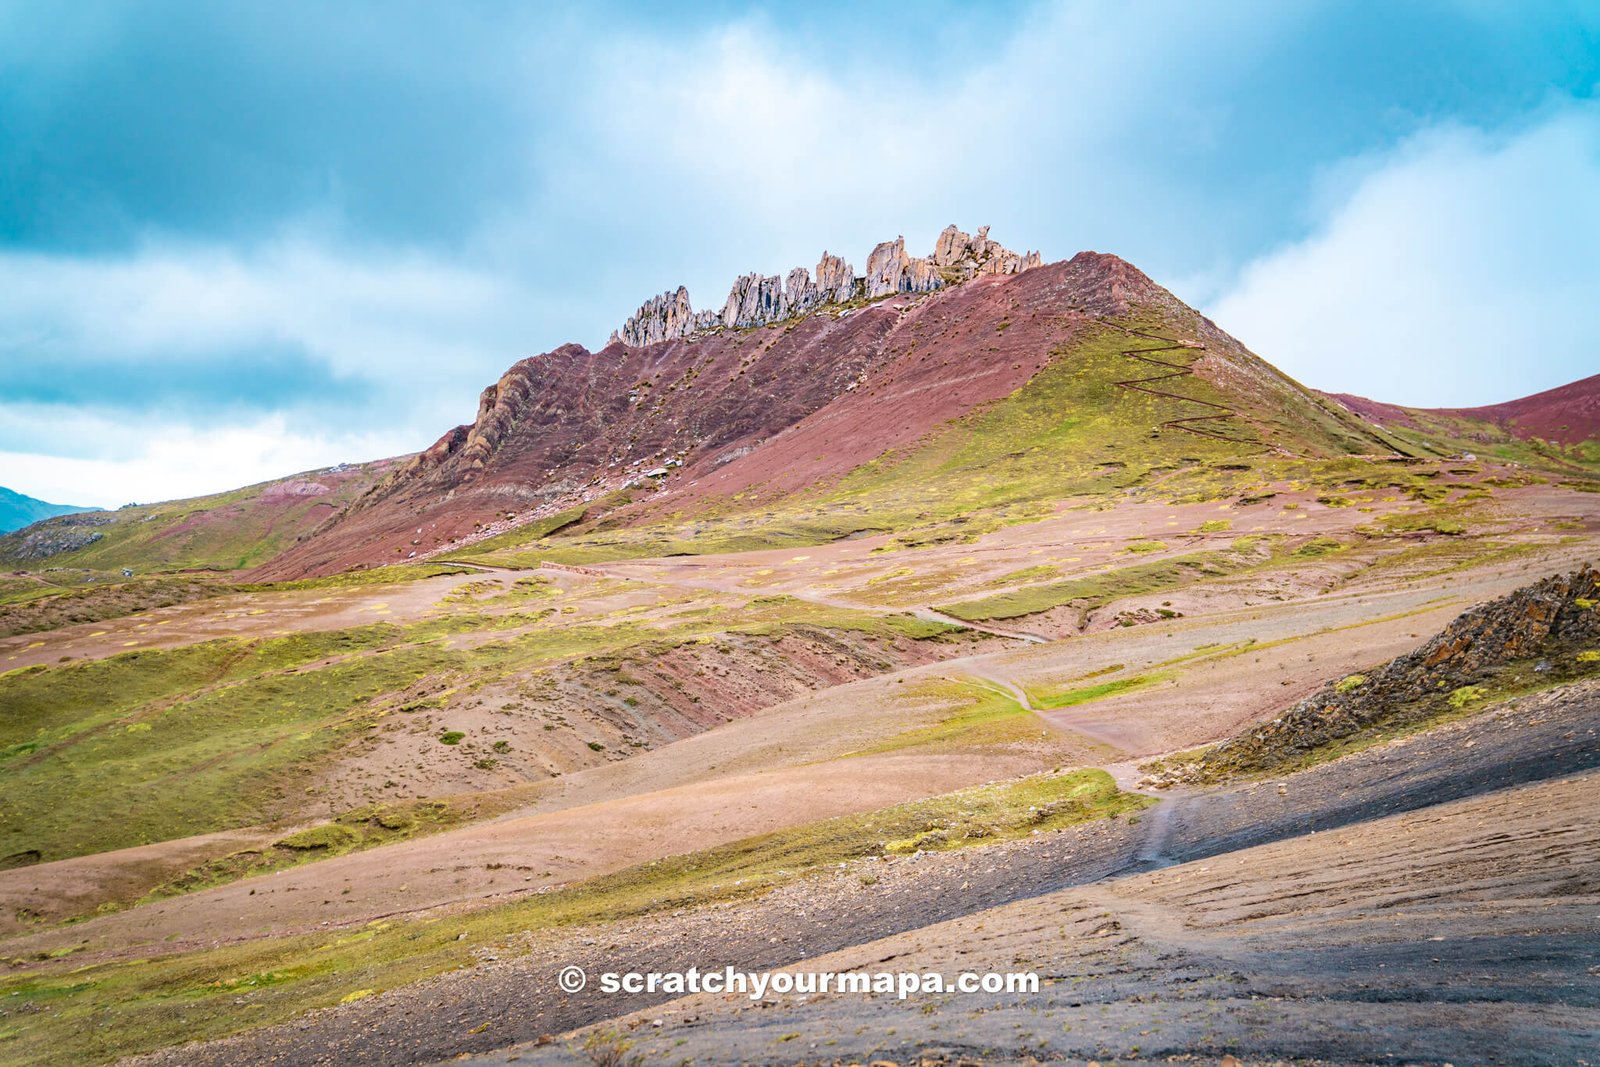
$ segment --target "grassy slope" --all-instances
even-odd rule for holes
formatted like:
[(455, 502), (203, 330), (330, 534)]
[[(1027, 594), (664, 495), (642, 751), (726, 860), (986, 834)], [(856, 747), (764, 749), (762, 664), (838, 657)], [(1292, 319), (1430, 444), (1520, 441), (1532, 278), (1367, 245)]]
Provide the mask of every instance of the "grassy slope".
[(1483, 458), (1512, 463), (1562, 476), (1569, 476), (1585, 481), (1600, 477), (1600, 440), (1593, 439), (1568, 445), (1536, 438), (1528, 439), (1515, 436), (1494, 423), (1468, 417), (1404, 408), (1415, 426), (1390, 426), (1385, 432), (1416, 449), (1419, 454), (1448, 456), (1470, 453)]
[[(754, 598), (739, 615), (685, 615), (664, 628), (625, 620), (573, 624), (544, 612), (486, 615), (463, 610), (409, 626), (386, 624), (260, 640), (223, 639), (172, 650), (133, 651), (98, 661), (23, 669), (0, 676), (0, 841), (0, 858), (33, 850), (50, 860), (261, 822), (278, 811), (332, 754), (404, 707), (396, 695), (424, 679), (466, 690), (574, 657), (619, 652), (647, 645), (660, 649), (725, 632), (776, 636), (797, 625), (918, 639), (940, 636), (952, 628), (910, 617), (823, 607), (787, 597)], [(462, 633), (480, 638), (453, 648), (446, 639)]]
[[(1165, 420), (1212, 410), (1122, 388), (1116, 382), (1162, 373), (1120, 352), (1154, 343), (1102, 326), (1055, 352), (1046, 368), (1008, 398), (936, 429), (912, 447), (885, 454), (825, 486), (764, 506), (739, 496), (637, 528), (597, 517), (607, 508), (593, 507), (590, 518), (549, 537), (541, 530), (508, 532), (461, 555), (503, 565), (529, 566), (542, 559), (576, 563), (648, 556), (802, 547), (865, 531), (894, 533), (903, 545), (970, 539), (990, 529), (1043, 516), (1059, 500), (1130, 492), (1162, 494), (1176, 501), (1210, 500), (1261, 491), (1273, 482), (1295, 481), (1335, 492), (1353, 486), (1416, 490), (1409, 458), (1441, 457), (1473, 451), (1588, 484), (1600, 473), (1600, 442), (1563, 448), (1513, 438), (1489, 424), (1434, 419), (1425, 430), (1378, 430), (1253, 357), (1234, 357), (1230, 367), (1210, 372), (1217, 384), (1195, 375), (1158, 383), (1161, 389), (1227, 406), (1248, 417), (1209, 425), (1232, 438), (1223, 442), (1159, 425)], [(1188, 334), (1195, 313), (1183, 310), (1172, 321), (1144, 311), (1128, 324), (1174, 337)], [(1183, 364), (1199, 354), (1159, 353), (1159, 358)]]
[[(231, 593), (313, 589), (336, 589), (403, 582), (418, 578), (468, 572), (471, 568), (447, 564), (398, 565), (292, 582), (265, 584), (236, 584), (206, 575), (160, 575), (130, 580), (106, 579), (87, 571), (34, 577), (0, 580), (0, 637), (51, 630), (75, 624), (98, 622)], [(86, 584), (73, 584), (72, 578), (87, 579)]]
[(378, 478), (382, 464), (363, 464), (333, 479), (332, 491), (317, 496), (273, 498), (272, 488), (293, 481), (315, 481), (321, 472), (310, 472), (213, 495), (154, 504), (133, 504), (102, 515), (111, 521), (91, 528), (104, 536), (90, 545), (41, 560), (24, 560), (17, 554), (25, 530), (0, 539), (0, 564), (37, 569), (62, 566), (113, 573), (127, 567), (140, 572), (191, 569), (238, 570), (256, 565), (280, 553), (294, 538), (343, 508)]
[(939, 606), (941, 613), (972, 622), (1018, 618), (1070, 604), (1085, 613), (1123, 597), (1176, 589), (1214, 577), (1231, 575), (1285, 560), (1308, 559), (1338, 551), (1343, 545), (1330, 538), (1311, 538), (1292, 550), (1285, 548), (1282, 538), (1241, 537), (1228, 549), (1191, 553), (1108, 569), (1099, 573), (1053, 582), (1026, 585), (989, 596)]

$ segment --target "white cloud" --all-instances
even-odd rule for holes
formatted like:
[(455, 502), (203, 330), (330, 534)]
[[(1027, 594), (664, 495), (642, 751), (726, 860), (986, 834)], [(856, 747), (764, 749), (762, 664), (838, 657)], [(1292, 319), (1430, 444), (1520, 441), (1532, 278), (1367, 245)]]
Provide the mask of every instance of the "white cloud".
[(346, 461), (358, 461), (403, 453), (410, 446), (402, 434), (364, 433), (318, 435), (295, 432), (279, 415), (214, 429), (198, 429), (182, 424), (145, 423), (132, 427), (77, 414), (66, 425), (54, 424), (47, 429), (52, 436), (87, 434), (122, 442), (127, 451), (120, 455), (87, 458), (0, 451), (0, 485), (51, 502), (89, 506), (116, 507), (129, 502), (144, 503), (220, 492)]
[[(48, 500), (99, 505), (165, 499), (216, 491), (340, 461), (373, 459), (426, 446), (449, 427), (474, 416), (477, 393), (520, 356), (533, 329), (527, 303), (511, 281), (407, 252), (341, 253), (300, 235), (250, 249), (235, 251), (213, 246), (156, 244), (119, 258), (0, 253), (0, 359), (51, 361), (46, 370), (53, 382), (125, 367), (115, 387), (135, 395), (108, 397), (93, 382), (60, 390), (66, 397), (0, 396), (0, 484)], [(320, 381), (355, 381), (351, 398), (313, 396), (317, 380), (297, 384), (305, 363), (286, 364), (280, 376), (254, 367), (250, 381), (230, 382), (214, 371), (236, 353), (280, 351), (326, 366)], [(205, 376), (199, 394), (173, 399), (161, 390), (190, 371)], [(266, 397), (244, 395), (265, 379), (276, 392)]]
[(508, 309), (517, 302), (509, 282), (403, 250), (353, 254), (336, 252), (307, 237), (295, 236), (239, 251), (208, 245), (154, 244), (117, 259), (19, 253), (0, 254), (0, 339), (14, 341), (44, 336), (65, 350), (113, 360), (212, 354), (263, 340), (289, 341), (326, 360), (337, 373), (415, 373), (488, 358), (487, 349), (503, 343)]
[(1290, 8), (1224, 10), (1166, 2), (1135, 6), (1099, 3), (1042, 5), (995, 33), (914, 65), (851, 50), (845, 26), (836, 49), (799, 49), (756, 18), (681, 42), (623, 37), (596, 57), (579, 155), (550, 154), (540, 227), (576, 217), (589, 229), (612, 227), (636, 279), (644, 266), (660, 271), (657, 290), (686, 281), (697, 306), (719, 305), (733, 276), (753, 268), (773, 273), (812, 263), (825, 247), (861, 265), (873, 243), (903, 232), (913, 250), (927, 250), (943, 225), (993, 225), (996, 238), (1061, 258), (1094, 246), (1140, 258), (1152, 248), (1170, 247), (1173, 227), (1201, 234), (1227, 225), (1216, 213), (1191, 211), (1203, 199), (1191, 173), (1149, 165), (1153, 155), (1213, 151), (1228, 86), (1306, 16)]
[(1364, 161), (1365, 174), (1309, 237), (1249, 263), (1232, 290), (1208, 306), (1213, 318), (1264, 357), (1315, 387), (1419, 406), (1470, 406), (1509, 400), (1595, 373), (1600, 367), (1600, 139), (1600, 108), (1579, 105), (1551, 113), (1533, 125), (1501, 135), (1451, 126), (1418, 135), (1381, 160)]
[[(1159, 277), (1183, 277), (1178, 294), (1228, 292), (1210, 306), (1243, 340), (1314, 384), (1427, 403), (1493, 400), (1579, 375), (1592, 356), (1576, 342), (1596, 335), (1593, 112), (1571, 113), (1509, 138), (1441, 129), (1388, 155), (1347, 160), (1308, 190), (1309, 167), (1412, 126), (1333, 108), (1283, 91), (1327, 40), (1317, 6), (1076, 1), (987, 16), (980, 8), (953, 17), (935, 46), (896, 47), (831, 17), (798, 34), (778, 17), (692, 18), (663, 33), (652, 21), (588, 27), (576, 16), (553, 28), (534, 17), (505, 31), (510, 52), (526, 52), (515, 79), (491, 62), (470, 71), (510, 104), (493, 140), (521, 148), (504, 185), (428, 249), (348, 245), (340, 193), (267, 242), (179, 243), (159, 234), (131, 253), (93, 256), (0, 251), (0, 359), (58, 360), (61, 381), (97, 366), (172, 372), (216, 371), (230, 351), (302, 353), (335, 397), (273, 396), (243, 410), (124, 402), (118, 418), (83, 397), (46, 407), (40, 395), (0, 396), (0, 484), (71, 502), (161, 497), (217, 489), (303, 467), (418, 448), (472, 415), (476, 394), (517, 358), (572, 340), (595, 345), (647, 296), (685, 282), (700, 306), (718, 305), (736, 273), (812, 264), (825, 246), (861, 265), (872, 243), (900, 232), (922, 250), (944, 224), (993, 224), (996, 238), (1061, 258), (1086, 247), (1121, 253)], [(1238, 269), (1307, 202), (1325, 218), (1306, 240)], [(1360, 97), (1312, 80), (1316, 102)], [(1539, 366), (1545, 380), (1511, 385), (1523, 366)], [(1563, 354), (1522, 362), (1517, 345)], [(214, 459), (223, 448), (242, 450), (239, 464)], [(1310, 128), (1308, 114), (1348, 128)], [(338, 379), (365, 384), (346, 398)]]

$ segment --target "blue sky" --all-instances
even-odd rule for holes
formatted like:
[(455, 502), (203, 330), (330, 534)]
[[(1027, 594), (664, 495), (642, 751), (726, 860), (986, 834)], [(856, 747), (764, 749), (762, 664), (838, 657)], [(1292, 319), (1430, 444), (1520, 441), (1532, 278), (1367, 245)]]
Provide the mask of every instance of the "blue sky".
[(313, 466), (415, 450), (473, 414), (477, 393), (515, 360), (573, 339), (594, 347), (647, 296), (683, 282), (699, 305), (719, 304), (737, 273), (812, 264), (825, 247), (861, 264), (873, 242), (902, 233), (918, 252), (950, 221), (1062, 259), (1085, 247), (1124, 255), (1303, 382), (1411, 404), (1468, 405), (1526, 395), (1600, 370), (1600, 6), (1592, 3), (928, 3), (858, 12), (851, 4), (203, 3), (0, 3), (0, 484), (52, 500), (107, 506), (217, 490)]

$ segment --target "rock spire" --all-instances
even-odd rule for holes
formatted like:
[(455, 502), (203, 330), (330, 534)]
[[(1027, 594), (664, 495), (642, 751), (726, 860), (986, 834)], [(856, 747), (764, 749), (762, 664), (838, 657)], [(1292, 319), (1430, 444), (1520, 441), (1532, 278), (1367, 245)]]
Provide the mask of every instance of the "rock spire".
[(917, 257), (907, 254), (903, 237), (876, 245), (868, 257), (865, 275), (857, 276), (852, 265), (839, 256), (824, 252), (813, 273), (797, 266), (784, 277), (754, 273), (738, 277), (721, 309), (696, 311), (684, 286), (647, 300), (610, 339), (634, 347), (722, 328), (734, 329), (759, 326), (802, 315), (822, 306), (845, 303), (857, 298), (873, 299), (897, 293), (921, 294), (964, 282), (980, 274), (1013, 275), (1042, 264), (1039, 252), (1015, 253), (989, 238), (987, 225), (971, 236), (952, 225), (940, 233), (931, 256)]

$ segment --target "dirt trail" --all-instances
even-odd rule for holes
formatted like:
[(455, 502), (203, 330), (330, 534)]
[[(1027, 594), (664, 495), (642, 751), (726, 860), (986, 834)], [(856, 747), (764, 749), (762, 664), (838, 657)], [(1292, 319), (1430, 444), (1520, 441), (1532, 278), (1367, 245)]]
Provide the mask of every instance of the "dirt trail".
[[(1274, 712), (1324, 680), (1406, 651), (1461, 608), (1422, 589), (1378, 597), (1331, 597), (1191, 619), (964, 657), (834, 687), (638, 756), (554, 780), (529, 807), (492, 822), (365, 853), (329, 859), (252, 884), (243, 883), (26, 937), (27, 945), (8, 941), (10, 953), (89, 940), (93, 951), (121, 952), (167, 935), (230, 939), (263, 930), (236, 907), (253, 887), (252, 907), (264, 907), (267, 888), (278, 923), (295, 929), (330, 921), (354, 923), (393, 912), (524, 891), (698, 844), (709, 844), (773, 828), (773, 812), (799, 822), (819, 788), (860, 805), (888, 803), (1065, 765), (1106, 767), (1124, 788), (1137, 786), (1137, 770), (1126, 760), (1184, 748), (1234, 732), (1240, 722)], [(1202, 641), (1229, 644), (1274, 642), (1257, 656), (1228, 658), (1179, 683), (1042, 714), (1058, 733), (1026, 750), (988, 749), (929, 757), (913, 752), (863, 757), (853, 753), (949, 714), (932, 696), (904, 702), (920, 682), (973, 674), (1037, 683), (1081, 677), (1116, 663), (1138, 672), (1191, 653)], [(648, 820), (649, 835), (630, 834), (617, 822), (605, 836), (583, 833), (587, 811), (624, 809)], [(1525, 576), (1510, 573), (1454, 586), (1455, 596), (1474, 601), (1527, 583)], [(840, 785), (881, 774), (890, 794)], [(36, 882), (14, 882), (23, 896)], [(0, 897), (16, 872), (5, 872)], [(901, 773), (921, 761), (922, 773)]]
[(963, 620), (943, 613), (930, 606), (911, 609), (912, 613), (920, 618), (996, 636), (1024, 641), (1033, 644), (1046, 644), (1054, 639), (1035, 633), (997, 627), (990, 625)]
[[(623, 580), (636, 581), (709, 591), (748, 594), (751, 590), (734, 581), (716, 581), (711, 579), (656, 576), (647, 578), (617, 571), (604, 565), (584, 567), (585, 572)], [(904, 610), (922, 619), (994, 636), (1036, 644), (1048, 643), (1054, 639), (1038, 634), (972, 622), (947, 615), (930, 606), (921, 606)], [(811, 603), (857, 611), (882, 612), (898, 610), (835, 596), (829, 596), (810, 589), (788, 589), (785, 594)]]
[[(1056, 722), (1047, 717), (1048, 710), (1035, 705), (1025, 690), (1008, 679), (989, 674), (974, 674), (973, 679), (975, 684), (999, 693), (1015, 701), (1024, 709), (1040, 717), (1042, 721), (1058, 728), (1064, 728), (1106, 747), (1115, 753), (1128, 754), (1122, 746), (1121, 734), (1095, 729), (1092, 725), (1077, 722), (1063, 723)], [(1170, 799), (1185, 791), (1176, 790), (1158, 794), (1139, 785), (1143, 775), (1134, 759), (1123, 759), (1100, 768), (1110, 773), (1120, 789), (1127, 792)], [(1167, 810), (1160, 812), (1160, 821), (1165, 825)]]
[(1194, 341), (1173, 339), (1140, 330), (1116, 326), (1122, 332), (1149, 340), (1168, 342), (1155, 347), (1120, 350), (1123, 356), (1165, 369), (1170, 372), (1140, 379), (1117, 381), (1116, 386), (1158, 397), (1183, 401), (1208, 407), (1223, 413), (1166, 420), (1159, 425), (1164, 428), (1174, 428), (1200, 436), (1232, 443), (1239, 443), (1236, 439), (1192, 424), (1202, 422), (1236, 419), (1238, 414), (1225, 405), (1176, 393), (1150, 388), (1148, 383), (1161, 382), (1193, 375), (1192, 366), (1155, 359), (1150, 353), (1173, 351), (1205, 351), (1204, 345)]

